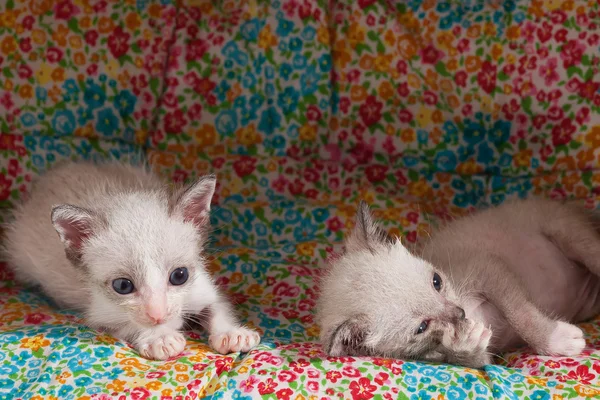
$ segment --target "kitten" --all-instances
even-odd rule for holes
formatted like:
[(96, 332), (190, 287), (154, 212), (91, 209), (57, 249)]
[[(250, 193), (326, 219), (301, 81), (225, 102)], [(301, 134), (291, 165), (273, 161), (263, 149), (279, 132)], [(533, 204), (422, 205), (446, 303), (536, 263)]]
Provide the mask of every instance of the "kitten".
[(259, 343), (260, 338), (257, 332), (241, 326), (233, 315), (232, 308), (220, 293), (206, 270), (202, 251), (209, 226), (210, 204), (217, 180), (211, 175), (202, 177), (192, 184), (173, 193), (154, 175), (142, 168), (113, 164), (67, 163), (48, 172), (34, 184), (29, 200), (15, 210), (15, 219), (7, 227), (6, 252), (17, 279), (26, 284), (37, 285), (62, 307), (83, 311), (88, 326), (107, 330), (120, 339), (130, 342), (146, 358), (162, 360), (179, 355), (187, 343), (180, 331), (186, 317), (197, 318), (206, 313), (210, 345), (220, 353), (247, 351)]
[(354, 231), (346, 242), (346, 252), (334, 261), (323, 278), (317, 316), (322, 331), (321, 340), (328, 355), (370, 355), (443, 362), (478, 368), (491, 362), (491, 354), (527, 344), (541, 355), (576, 356), (585, 348), (582, 330), (572, 324), (586, 320), (600, 313), (600, 234), (593, 228), (591, 216), (585, 210), (548, 200), (534, 199), (509, 203), (458, 219), (437, 231), (424, 244), (419, 255), (413, 254), (396, 239), (392, 239), (373, 221), (366, 204), (361, 202)]

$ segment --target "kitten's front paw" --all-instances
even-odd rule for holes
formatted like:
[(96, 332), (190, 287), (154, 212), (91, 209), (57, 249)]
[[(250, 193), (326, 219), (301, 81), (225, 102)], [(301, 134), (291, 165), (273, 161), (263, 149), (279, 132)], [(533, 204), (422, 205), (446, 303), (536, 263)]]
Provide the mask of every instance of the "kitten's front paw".
[(471, 320), (467, 320), (456, 330), (452, 328), (446, 331), (442, 339), (443, 346), (457, 353), (478, 353), (486, 350), (489, 344), (492, 334), (492, 332), (482, 323)]
[(547, 348), (539, 352), (553, 356), (576, 356), (580, 354), (586, 345), (583, 332), (581, 329), (574, 325), (560, 321), (558, 321), (556, 327), (550, 335)]
[(244, 327), (240, 327), (230, 331), (222, 333), (210, 335), (209, 340), (209, 344), (213, 349), (222, 354), (227, 354), (233, 352), (247, 352), (260, 343), (260, 335), (253, 330)]
[(183, 335), (180, 332), (174, 331), (159, 335), (151, 335), (138, 339), (137, 349), (141, 355), (149, 359), (158, 360), (166, 360), (177, 355), (181, 354), (185, 347), (186, 341)]

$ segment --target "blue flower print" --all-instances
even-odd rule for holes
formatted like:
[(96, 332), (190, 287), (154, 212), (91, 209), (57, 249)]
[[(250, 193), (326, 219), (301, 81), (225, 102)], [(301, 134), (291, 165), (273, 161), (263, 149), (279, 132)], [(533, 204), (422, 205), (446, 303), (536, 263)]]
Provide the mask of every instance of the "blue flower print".
[(215, 124), (217, 132), (225, 136), (230, 136), (234, 134), (237, 129), (238, 125), (237, 115), (235, 110), (225, 110), (220, 113), (215, 120)]
[(247, 72), (242, 80), (242, 84), (246, 89), (253, 88), (256, 84), (256, 78), (254, 74), (250, 72)]
[(116, 133), (119, 128), (119, 120), (114, 114), (113, 110), (109, 108), (105, 108), (98, 113), (96, 125), (95, 127), (98, 132), (107, 137), (111, 137)]
[(484, 127), (480, 124), (475, 122), (468, 122), (465, 128), (464, 134), (464, 138), (467, 143), (471, 145), (475, 145), (483, 140), (485, 136), (485, 131)]
[(490, 164), (494, 159), (494, 153), (493, 149), (489, 146), (488, 142), (483, 142), (478, 146), (477, 157), (477, 162), (486, 165)]
[(301, 35), (302, 39), (303, 39), (306, 41), (312, 41), (314, 38), (316, 34), (316, 30), (311, 26), (306, 26), (308, 27), (305, 27)]
[(99, 358), (106, 358), (112, 356), (113, 353), (114, 355), (114, 350), (109, 347), (103, 346), (99, 346), (94, 349), (94, 355)]
[(293, 70), (292, 66), (288, 63), (282, 63), (280, 67), (279, 74), (281, 77), (282, 78), (287, 81), (293, 71)]
[(14, 380), (10, 379), (0, 379), (0, 389), (5, 390), (9, 390), (13, 388), (14, 386)]
[(275, 130), (279, 128), (281, 123), (281, 116), (274, 107), (269, 107), (262, 112), (258, 127), (259, 130), (269, 135), (274, 134)]
[(431, 396), (425, 389), (421, 390), (416, 394), (411, 395), (410, 400), (431, 400)]
[(324, 54), (319, 57), (318, 62), (320, 69), (322, 72), (327, 73), (331, 70), (332, 64), (331, 55), (329, 54)]
[(134, 111), (137, 100), (136, 96), (135, 96), (128, 90), (122, 90), (114, 99), (114, 104), (115, 108), (119, 111), (120, 115), (124, 117), (131, 115)]
[(450, 172), (454, 171), (457, 165), (457, 160), (456, 156), (452, 151), (448, 150), (444, 150), (438, 152), (435, 157), (434, 162), (436, 167), (439, 171)]
[(292, 38), (289, 43), (289, 47), (290, 51), (294, 52), (298, 52), (302, 51), (303, 45), (303, 43), (301, 39), (297, 38)]
[(292, 63), (294, 68), (299, 69), (303, 69), (306, 67), (307, 61), (306, 57), (304, 55), (300, 54), (296, 54), (293, 58)]
[(93, 381), (91, 378), (83, 376), (76, 379), (75, 380), (75, 385), (79, 387), (84, 387), (89, 385), (93, 383)]
[(293, 32), (294, 28), (294, 24), (292, 21), (282, 18), (280, 19), (279, 20), (278, 25), (276, 30), (276, 34), (281, 37), (286, 37), (291, 33)]
[(448, 388), (447, 393), (447, 398), (450, 400), (459, 400), (466, 399), (468, 398), (465, 392), (465, 391), (460, 388), (453, 386), (452, 386)]
[(318, 208), (312, 211), (312, 213), (314, 218), (316, 222), (320, 223), (323, 222), (329, 218), (330, 212), (329, 214), (329, 209), (325, 208)]
[(74, 113), (70, 110), (60, 110), (55, 113), (52, 122), (52, 128), (54, 132), (59, 135), (72, 135), (76, 127), (76, 123)]
[(93, 109), (100, 108), (104, 103), (106, 99), (106, 96), (103, 89), (99, 86), (95, 84), (90, 84), (84, 92), (84, 101), (88, 106), (89, 108)]
[(237, 264), (240, 260), (240, 258), (236, 255), (231, 255), (226, 258), (222, 259), (222, 265), (226, 267), (226, 269), (234, 273), (237, 269)]
[(313, 239), (315, 234), (317, 230), (317, 226), (313, 224), (308, 218), (302, 219), (301, 225), (294, 229), (294, 236), (297, 241), (304, 241)]
[(93, 114), (91, 110), (84, 107), (80, 107), (77, 111), (78, 117), (77, 121), (80, 126), (85, 126), (89, 120), (90, 121), (93, 117)]
[(77, 83), (74, 79), (67, 79), (63, 84), (62, 88), (64, 89), (67, 94), (71, 95), (75, 95), (79, 93), (80, 91), (79, 87)]
[(240, 32), (243, 38), (248, 41), (253, 41), (257, 40), (259, 32), (261, 28), (261, 23), (257, 18), (253, 18), (240, 26)]
[(509, 121), (497, 120), (494, 124), (491, 130), (490, 135), (491, 140), (497, 145), (504, 143), (509, 140), (511, 128), (512, 123)]
[(278, 105), (282, 110), (285, 115), (289, 114), (295, 111), (297, 107), (300, 96), (299, 92), (295, 88), (291, 87), (287, 87), (284, 91), (279, 94), (278, 99)]
[(77, 371), (90, 370), (97, 359), (93, 357), (87, 352), (81, 352), (76, 356), (70, 359), (67, 365), (73, 371)]
[(237, 43), (234, 41), (230, 41), (222, 48), (221, 53), (228, 58), (232, 58), (239, 50)]
[(74, 388), (70, 385), (62, 385), (58, 393), (60, 399), (61, 398), (65, 398), (68, 394), (72, 392)]
[(44, 102), (47, 98), (47, 91), (45, 88), (41, 87), (36, 87), (35, 91), (36, 97), (39, 101)]
[(220, 101), (223, 102), (227, 99), (227, 94), (231, 87), (230, 86), (228, 82), (224, 80), (222, 80), (219, 85), (215, 87), (214, 91)]
[(26, 113), (24, 113), (21, 117), (21, 121), (24, 127), (30, 127), (36, 124), (37, 123), (37, 119), (32, 113), (28, 112)]
[(316, 72), (314, 66), (309, 66), (306, 71), (301, 77), (300, 81), (302, 89), (302, 95), (308, 95), (313, 94), (318, 88), (318, 84), (320, 76)]
[(247, 53), (241, 51), (237, 51), (233, 56), (234, 61), (235, 60), (237, 64), (243, 67), (247, 66), (249, 61), (249, 58)]
[(285, 224), (283, 221), (276, 219), (277, 220), (273, 220), (271, 224), (271, 228), (272, 232), (276, 235), (278, 235), (282, 234), (283, 230), (284, 226), (285, 228)]

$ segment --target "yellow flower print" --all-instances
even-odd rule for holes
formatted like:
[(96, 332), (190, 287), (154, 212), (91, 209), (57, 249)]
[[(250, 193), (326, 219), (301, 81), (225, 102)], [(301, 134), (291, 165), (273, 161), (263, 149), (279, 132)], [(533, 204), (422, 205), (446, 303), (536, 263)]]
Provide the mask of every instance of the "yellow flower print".
[(330, 40), (329, 30), (327, 26), (325, 25), (320, 25), (320, 26), (317, 31), (317, 40), (321, 43), (325, 45), (328, 45)]
[(332, 56), (335, 66), (343, 69), (352, 61), (352, 57), (347, 49), (347, 45), (346, 41), (340, 39), (336, 41), (333, 47)]
[(347, 38), (350, 44), (353, 49), (359, 44), (363, 43), (365, 39), (365, 32), (364, 28), (357, 23), (353, 21), (350, 25), (347, 32)]
[(553, 11), (557, 9), (560, 9), (563, 2), (562, 0), (544, 0), (543, 5), (544, 8), (550, 11)]
[(411, 128), (406, 128), (401, 131), (401, 140), (405, 143), (410, 143), (415, 141), (416, 135), (413, 129)]
[(431, 123), (432, 112), (428, 107), (422, 106), (421, 107), (415, 118), (417, 122), (420, 127), (426, 127), (430, 125)]
[(263, 49), (267, 49), (278, 44), (278, 38), (271, 33), (271, 27), (268, 23), (261, 31), (258, 38), (258, 46)]
[(306, 329), (306, 331), (309, 336), (313, 336), (316, 337), (320, 335), (320, 329), (318, 325), (314, 324)]
[(428, 193), (429, 195), (431, 191), (431, 189), (426, 181), (422, 179), (422, 180), (416, 182), (412, 182), (408, 184), (410, 194), (419, 197), (427, 197)]
[(463, 163), (461, 163), (457, 166), (456, 170), (459, 174), (468, 175), (472, 175), (481, 172), (482, 168), (481, 166), (476, 164), (475, 160), (470, 160)]
[(187, 383), (189, 380), (189, 375), (185, 374), (177, 374), (175, 378), (176, 381), (182, 383)]
[(390, 70), (393, 56), (390, 54), (386, 55), (380, 54), (374, 60), (374, 67), (376, 71), (381, 72), (387, 72)]
[(599, 148), (600, 146), (600, 125), (597, 125), (592, 127), (590, 131), (585, 135), (585, 144), (593, 148)]
[(248, 289), (247, 292), (250, 296), (254, 296), (257, 297), (262, 295), (264, 290), (263, 289), (260, 285), (256, 284), (252, 284)]
[(299, 254), (303, 256), (313, 256), (314, 254), (315, 244), (310, 242), (306, 242), (298, 244), (296, 249), (298, 253)]
[(10, 54), (15, 52), (17, 48), (17, 44), (16, 39), (12, 36), (6, 36), (0, 43), (0, 51), (6, 56), (10, 55)]
[(519, 151), (514, 157), (514, 162), (517, 167), (529, 167), (531, 162), (532, 153), (532, 149), (526, 149)]
[(197, 142), (202, 146), (209, 146), (215, 144), (217, 136), (216, 130), (214, 126), (209, 124), (204, 124), (195, 132), (194, 136)]
[(31, 99), (33, 96), (33, 88), (28, 84), (23, 84), (19, 89), (19, 96), (23, 99)]
[(120, 71), (120, 66), (119, 62), (115, 59), (113, 57), (106, 65), (106, 74), (110, 77), (114, 79), (116, 79), (117, 78)]
[(316, 140), (317, 133), (317, 129), (316, 126), (309, 124), (304, 124), (299, 130), (299, 136), (301, 140), (308, 141), (312, 141)]
[(139, 14), (135, 12), (130, 12), (125, 19), (125, 24), (127, 28), (131, 31), (134, 31), (140, 27), (141, 23), (141, 18)]
[(65, 72), (63, 68), (59, 67), (58, 67), (54, 69), (51, 75), (51, 77), (53, 81), (59, 83), (64, 81), (65, 79)]
[(65, 384), (67, 379), (70, 377), (71, 377), (71, 373), (67, 371), (63, 372), (59, 375), (57, 377), (58, 382), (62, 384)]
[(57, 28), (57, 30), (53, 32), (52, 36), (52, 40), (56, 42), (57, 45), (61, 47), (65, 47), (67, 44), (67, 36), (70, 32), (70, 31), (67, 27), (62, 24), (60, 24)]
[(255, 124), (249, 124), (248, 126), (238, 129), (236, 133), (237, 139), (240, 144), (247, 145), (258, 144), (262, 142), (262, 138), (256, 130)]
[(31, 349), (32, 352), (37, 352), (40, 348), (48, 346), (50, 343), (50, 341), (46, 339), (41, 334), (35, 336), (31, 338), (26, 338), (21, 340), (21, 348), (26, 348)]
[(240, 272), (236, 272), (232, 274), (230, 279), (231, 283), (237, 284), (238, 283), (242, 282), (243, 276)]

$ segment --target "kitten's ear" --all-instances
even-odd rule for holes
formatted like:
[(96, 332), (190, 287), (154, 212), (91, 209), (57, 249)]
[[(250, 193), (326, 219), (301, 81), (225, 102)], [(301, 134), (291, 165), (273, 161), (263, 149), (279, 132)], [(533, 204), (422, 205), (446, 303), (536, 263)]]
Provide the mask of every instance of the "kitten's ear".
[(380, 227), (373, 219), (368, 205), (363, 201), (361, 201), (358, 208), (354, 230), (350, 236), (346, 241), (346, 250), (349, 252), (369, 250), (369, 251), (373, 252), (373, 245), (390, 244), (394, 242), (393, 238), (390, 237), (385, 230)]
[(192, 222), (197, 228), (201, 228), (209, 224), (209, 220), (210, 204), (216, 188), (216, 175), (208, 175), (199, 178), (197, 181), (184, 188), (174, 195), (174, 201), (173, 212), (183, 217), (186, 222)]
[(61, 240), (65, 248), (66, 255), (72, 262), (79, 263), (81, 259), (81, 252), (83, 245), (88, 238), (91, 237), (102, 222), (102, 218), (97, 215), (93, 212), (87, 209), (67, 204), (52, 207), (51, 217), (51, 221)]
[(345, 321), (336, 328), (325, 345), (325, 351), (328, 355), (336, 357), (353, 355), (352, 356), (368, 355), (368, 351), (364, 344), (369, 332), (369, 318), (365, 315), (358, 315)]

